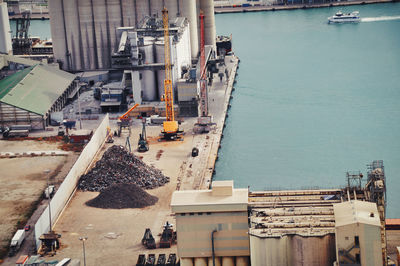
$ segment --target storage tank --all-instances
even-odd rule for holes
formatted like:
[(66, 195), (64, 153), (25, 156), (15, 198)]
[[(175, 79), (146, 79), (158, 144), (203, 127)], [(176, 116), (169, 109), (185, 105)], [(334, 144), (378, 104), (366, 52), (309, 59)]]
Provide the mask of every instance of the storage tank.
[[(229, 257), (226, 256), (222, 257), (222, 266), (235, 266), (235, 257)], [(258, 265), (262, 265), (264, 264), (260, 264)]]
[(66, 49), (66, 44), (65, 40), (67, 36), (66, 36), (64, 28), (63, 12), (62, 1), (60, 0), (53, 0), (48, 2), (49, 8), (49, 12), (51, 27), (51, 33), (53, 44), (53, 53), (55, 58), (63, 62), (63, 68), (67, 70)]
[[(272, 266), (276, 265), (291, 266), (299, 266), (303, 265), (318, 266), (331, 266), (335, 260), (336, 256), (335, 251), (335, 238), (334, 234), (328, 234), (324, 236), (317, 236), (305, 237), (297, 235), (286, 235), (279, 238), (262, 238), (251, 235), (250, 239), (251, 261), (253, 265), (261, 265)], [(316, 249), (319, 252), (315, 252)]]
[(94, 30), (95, 34), (96, 47), (95, 47), (98, 60), (99, 68), (107, 68), (109, 65), (109, 46), (110, 48), (109, 34), (107, 28), (107, 11), (106, 4), (105, 0), (97, 0), (97, 3), (93, 7)]
[[(159, 63), (164, 63), (165, 65), (164, 48), (164, 42), (163, 38), (159, 38), (159, 40), (155, 42), (156, 58), (156, 62)], [(164, 86), (165, 74), (165, 70), (158, 70), (157, 73), (157, 80), (158, 96), (161, 100), (164, 94)]]
[(248, 266), (250, 265), (249, 261), (249, 257), (245, 256), (240, 256), (236, 257), (236, 266)]
[(0, 53), (11, 54), (12, 54), (12, 47), (10, 29), (9, 18), (8, 14), (7, 3), (0, 3)]
[[(215, 266), (221, 266), (221, 257), (215, 257)], [(213, 266), (213, 259), (214, 258), (210, 257), (208, 259), (208, 264), (209, 266)]]
[(134, 2), (136, 1), (128, 0), (122, 0), (122, 4), (123, 20), (123, 26), (135, 26), (135, 6)]
[(136, 4), (136, 8), (135, 9), (137, 17), (137, 23), (139, 23), (144, 17), (149, 16), (150, 16), (150, 8), (149, 4), (150, 4), (148, 0), (137, 0), (133, 2), (137, 3)]
[(107, 16), (108, 23), (108, 27), (110, 42), (110, 48), (105, 56), (109, 57), (110, 58), (112, 53), (117, 49), (119, 41), (117, 38), (116, 31), (117, 33), (117, 28), (122, 26), (122, 12), (120, 2), (120, 0), (107, 0), (106, 3), (107, 3), (108, 17)]
[[(212, 0), (200, 0), (200, 9), (202, 10), (205, 17), (204, 20), (204, 27), (205, 45), (212, 45), (214, 52), (216, 49), (216, 30), (215, 26), (214, 5), (214, 1)], [(200, 34), (200, 29), (199, 32)]]
[[(97, 52), (94, 48), (96, 47), (95, 43), (96, 41), (94, 31), (94, 24), (92, 11), (92, 5), (90, 0), (78, 0), (78, 4), (80, 20), (80, 25), (82, 36), (82, 41), (83, 56), (85, 64), (85, 69), (94, 69), (98, 68)], [(69, 14), (65, 14), (65, 17), (69, 17)], [(65, 54), (65, 49), (64, 52)]]
[[(157, 92), (156, 78), (156, 74), (154, 70), (144, 70), (140, 71), (142, 78), (141, 82), (143, 95), (142, 97), (144, 101), (156, 101), (158, 97)], [(143, 64), (150, 64), (154, 63), (154, 44), (155, 38), (151, 37), (145, 37), (143, 41), (143, 46), (139, 47), (139, 51), (142, 55), (143, 59)]]
[(64, 15), (68, 14), (69, 18), (69, 23), (65, 24), (67, 40), (68, 40), (68, 48), (70, 52), (71, 56), (71, 69), (76, 70), (82, 69), (84, 66), (83, 57), (83, 53), (81, 45), (81, 35), (79, 23), (79, 12), (76, 1), (64, 1)]
[(187, 18), (189, 22), (190, 29), (190, 33), (191, 51), (192, 58), (196, 58), (198, 56), (199, 50), (199, 45), (198, 24), (198, 16), (196, 8), (196, 0), (185, 0), (184, 2), (183, 0), (182, 12), (182, 16)]
[(181, 258), (180, 261), (180, 265), (183, 266), (191, 266), (195, 265), (193, 263), (193, 259), (191, 258)]
[(208, 266), (208, 262), (206, 257), (201, 257), (197, 258), (194, 258), (194, 266)]

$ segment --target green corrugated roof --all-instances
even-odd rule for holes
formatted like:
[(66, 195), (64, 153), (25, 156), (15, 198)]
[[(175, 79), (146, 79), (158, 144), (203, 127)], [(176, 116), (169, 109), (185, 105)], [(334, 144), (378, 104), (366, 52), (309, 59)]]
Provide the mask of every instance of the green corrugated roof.
[[(67, 88), (75, 78), (76, 76), (64, 71), (52, 67), (41, 65), (37, 65), (22, 71), (27, 72), (22, 75), (21, 71), (7, 78), (10, 81), (0, 80), (0, 101), (13, 106), (41, 115), (45, 115), (54, 103)], [(14, 76), (18, 74), (20, 78)], [(3, 81), (5, 89), (3, 91)]]
[(26, 68), (23, 70), (16, 72), (16, 73), (1, 80), (0, 81), (0, 99), (1, 99), (14, 87), (34, 68), (34, 66), (33, 66)]

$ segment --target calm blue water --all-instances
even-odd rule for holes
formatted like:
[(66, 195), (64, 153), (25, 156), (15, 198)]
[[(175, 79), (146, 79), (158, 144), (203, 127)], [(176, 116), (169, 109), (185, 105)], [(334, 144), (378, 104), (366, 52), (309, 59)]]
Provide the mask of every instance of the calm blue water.
[[(31, 20), (29, 31), (29, 36), (38, 36), (43, 40), (52, 38), (51, 37), (50, 24), (50, 20)], [(10, 26), (12, 33), (13, 38), (16, 34), (16, 21), (10, 20)]]
[(251, 190), (308, 188), (312, 187), (331, 188), (345, 185), (345, 172), (351, 170), (359, 170), (366, 174), (366, 165), (376, 159), (384, 160), (388, 189), (388, 217), (400, 217), (400, 177), (400, 3), (344, 7), (343, 11), (359, 10), (362, 17), (369, 21), (355, 24), (328, 25), (325, 19), (340, 9), (336, 8), (216, 15), (217, 34), (233, 35), (234, 50), (241, 60), (235, 91), (216, 168), (216, 180), (234, 179), (236, 188), (250, 186)]

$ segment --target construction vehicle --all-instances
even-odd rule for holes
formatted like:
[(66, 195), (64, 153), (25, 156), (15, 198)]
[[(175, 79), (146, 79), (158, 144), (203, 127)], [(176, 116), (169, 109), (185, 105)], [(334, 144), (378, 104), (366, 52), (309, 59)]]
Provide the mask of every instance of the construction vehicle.
[(107, 127), (107, 132), (106, 143), (113, 143), (114, 141), (113, 136), (113, 132), (112, 132), (110, 127)]
[(211, 130), (211, 126), (216, 124), (212, 122), (212, 117), (208, 113), (208, 96), (207, 79), (207, 75), (205, 59), (205, 50), (204, 27), (204, 15), (202, 11), (199, 16), (200, 22), (200, 27), (201, 31), (200, 38), (200, 78), (199, 82), (200, 90), (200, 105), (199, 103), (200, 111), (200, 115), (198, 118), (198, 120), (193, 129), (194, 133), (207, 133)]
[(162, 138), (166, 140), (173, 140), (180, 139), (183, 134), (183, 131), (179, 130), (179, 126), (177, 121), (175, 120), (174, 113), (173, 100), (174, 102), (173, 93), (172, 83), (171, 60), (170, 43), (169, 32), (169, 28), (168, 11), (165, 7), (162, 11), (164, 36), (164, 42), (165, 64), (165, 71), (164, 90), (164, 94), (162, 100), (165, 101), (166, 107), (166, 121), (163, 122)]
[(155, 249), (156, 247), (156, 245), (154, 237), (152, 235), (150, 228), (146, 228), (144, 235), (142, 239), (142, 244), (148, 249)]
[(176, 239), (176, 232), (173, 231), (173, 225), (171, 224), (167, 221), (163, 227), (164, 227), (160, 240), (160, 248), (170, 248), (173, 243), (175, 243)]
[(146, 255), (144, 254), (139, 254), (138, 259), (136, 265), (137, 266), (145, 266), (146, 260)]
[(118, 135), (119, 136), (120, 136), (123, 128), (129, 128), (131, 125), (131, 119), (129, 115), (129, 113), (135, 109), (140, 104), (136, 104), (132, 107), (126, 112), (118, 118), (117, 125), (119, 126)]
[(149, 254), (147, 260), (146, 259), (146, 264), (144, 265), (149, 266), (155, 265), (156, 258), (155, 254)]
[(170, 265), (173, 266), (177, 265), (177, 258), (175, 253), (171, 253), (168, 258), (166, 265)]
[(142, 132), (143, 133), (139, 134), (138, 149), (139, 152), (145, 152), (149, 150), (149, 145), (147, 141), (145, 125), (146, 124), (146, 120), (144, 117), (142, 120)]
[(158, 266), (162, 266), (165, 265), (166, 261), (166, 257), (165, 254), (159, 254), (159, 257), (158, 257), (156, 265)]

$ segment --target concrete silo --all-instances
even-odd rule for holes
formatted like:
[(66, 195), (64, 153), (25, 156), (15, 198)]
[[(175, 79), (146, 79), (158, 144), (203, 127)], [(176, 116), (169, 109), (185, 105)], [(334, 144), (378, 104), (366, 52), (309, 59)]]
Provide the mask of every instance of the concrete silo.
[(191, 51), (192, 58), (196, 58), (198, 56), (199, 52), (199, 45), (198, 24), (198, 16), (196, 8), (196, 0), (188, 0), (183, 2), (185, 3), (184, 4), (182, 8), (182, 16), (187, 18), (189, 22), (190, 29)]
[[(163, 38), (159, 38), (159, 40), (155, 42), (156, 58), (156, 62), (159, 63), (164, 63), (165, 65), (165, 61), (164, 42)], [(157, 73), (157, 80), (158, 96), (161, 100), (164, 94), (164, 86), (165, 74), (165, 70), (158, 70)]]
[(10, 29), (9, 19), (8, 14), (7, 3), (0, 3), (0, 53), (12, 54), (12, 47)]
[[(145, 101), (156, 101), (158, 97), (157, 93), (156, 76), (155, 70), (144, 70), (140, 71), (142, 78), (142, 92), (143, 94), (142, 99)], [(155, 38), (151, 37), (145, 37), (143, 41), (143, 46), (139, 47), (139, 50), (142, 56), (143, 64), (150, 64), (154, 63), (154, 46)]]
[(216, 49), (216, 30), (215, 26), (214, 5), (214, 1), (212, 0), (200, 0), (200, 10), (203, 11), (205, 17), (204, 20), (205, 45), (212, 45), (214, 52)]

